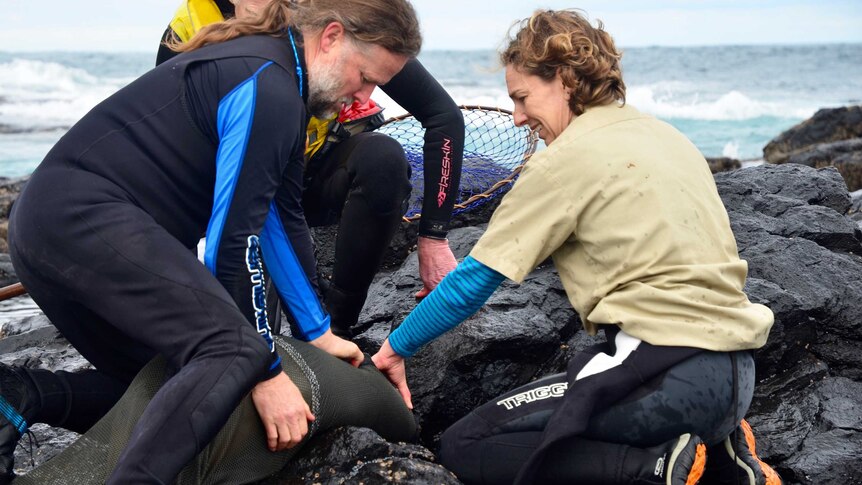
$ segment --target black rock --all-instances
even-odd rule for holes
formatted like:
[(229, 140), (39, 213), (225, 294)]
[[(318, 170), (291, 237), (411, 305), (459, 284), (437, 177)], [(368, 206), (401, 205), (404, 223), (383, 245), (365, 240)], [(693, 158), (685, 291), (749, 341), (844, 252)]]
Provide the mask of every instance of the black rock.
[(712, 173), (716, 173), (734, 170), (738, 169), (742, 167), (740, 160), (728, 157), (707, 157), (706, 160)]
[[(862, 483), (862, 352), (862, 234), (852, 216), (859, 209), (834, 167), (820, 170), (796, 164), (751, 167), (715, 175), (718, 189), (726, 206), (741, 255), (750, 265), (746, 289), (752, 301), (769, 305), (777, 319), (766, 346), (756, 352), (758, 384), (748, 418), (758, 437), (758, 454), (781, 473), (787, 484)], [(418, 352), (408, 363), (408, 378), (422, 431), (420, 445), (391, 444), (369, 431), (345, 427), (316, 437), (290, 467), (267, 483), (458, 483), (452, 476), (435, 462), (430, 450), (435, 450), (440, 432), (479, 404), (541, 375), (562, 371), (568, 358), (578, 350), (602, 338), (585, 336), (552, 266), (544, 264), (530, 274), (521, 286), (505, 282), (478, 314)], [(358, 344), (371, 353), (416, 304), (413, 294), (421, 288), (415, 252), (405, 245), (406, 259), (390, 271), (378, 274), (360, 318)], [(2, 362), (75, 371), (88, 365), (40, 316), (4, 325), (5, 338), (0, 341), (0, 358)], [(463, 258), (481, 234), (483, 226), (453, 229), (449, 239), (457, 258)], [(37, 456), (53, 455), (70, 435), (56, 430), (35, 430), (38, 438), (60, 443)], [(26, 468), (29, 458), (19, 450), (16, 463)]]
[(813, 117), (789, 129), (768, 143), (763, 150), (765, 161), (772, 163), (785, 163), (789, 157), (804, 150), (813, 145), (828, 143), (862, 137), (862, 106), (850, 106), (831, 109), (822, 109), (816, 112)]
[(5, 253), (0, 253), (0, 287), (4, 287), (12, 284), (18, 282), (18, 279), (15, 271), (12, 265), (9, 254)]
[(847, 184), (849, 190), (854, 191), (862, 188), (862, 138), (856, 138), (850, 140), (814, 145), (787, 158), (787, 163), (797, 163), (812, 167), (819, 168), (831, 166), (836, 168), (842, 176)]
[(415, 483), (456, 484), (460, 483), (453, 474), (437, 463), (434, 454), (424, 447), (413, 444), (387, 442), (371, 430), (363, 428), (344, 427), (331, 430), (313, 438), (306, 445), (307, 449), (279, 474), (260, 483), (263, 485), (299, 485), (313, 483), (324, 485), (334, 485), (348, 483)]
[[(12, 206), (23, 188), (29, 179), (29, 176), (13, 178), (0, 177), (0, 253), (8, 253), (8, 219)], [(6, 269), (0, 264), (0, 280), (4, 279)]]

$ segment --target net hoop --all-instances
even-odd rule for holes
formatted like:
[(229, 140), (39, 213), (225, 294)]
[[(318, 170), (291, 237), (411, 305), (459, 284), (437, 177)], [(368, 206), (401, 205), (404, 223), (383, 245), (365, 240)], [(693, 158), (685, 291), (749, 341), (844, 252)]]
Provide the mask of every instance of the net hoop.
[[(497, 107), (478, 105), (460, 105), (465, 121), (465, 163), (468, 159), (468, 155), (476, 159), (500, 164), (496, 168), (509, 170), (507, 174), (492, 184), (456, 202), (453, 209), (453, 215), (475, 208), (500, 195), (513, 184), (523, 167), (536, 151), (538, 144), (538, 135), (527, 127), (514, 127), (512, 111)], [(396, 139), (404, 146), (409, 158), (411, 154), (417, 151), (421, 154), (422, 146), (418, 141), (419, 135), (424, 134), (424, 130), (414, 116), (409, 113), (390, 118), (377, 130)], [(497, 148), (505, 144), (508, 140), (497, 140), (498, 144), (487, 146), (492, 139), (487, 132), (477, 131), (476, 127), (482, 127), (483, 117), (496, 116), (491, 121), (499, 127), (499, 121), (507, 118), (508, 126), (500, 131), (496, 138), (508, 137), (513, 138), (509, 142), (513, 145), (509, 160), (500, 162), (493, 152)], [(409, 210), (402, 218), (407, 222), (413, 222), (421, 219), (421, 211)], [(465, 175), (470, 175), (471, 169), (466, 163), (462, 168), (462, 188)], [(406, 125), (402, 134), (394, 125)], [(483, 136), (490, 141), (479, 140)], [(414, 180), (414, 192), (417, 187)]]

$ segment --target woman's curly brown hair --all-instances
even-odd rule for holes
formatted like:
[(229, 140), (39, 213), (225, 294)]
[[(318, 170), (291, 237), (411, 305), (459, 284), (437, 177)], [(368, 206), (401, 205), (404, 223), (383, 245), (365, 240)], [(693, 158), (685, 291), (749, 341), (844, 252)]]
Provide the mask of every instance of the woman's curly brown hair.
[(559, 73), (565, 86), (571, 90), (569, 105), (574, 115), (581, 115), (588, 107), (608, 104), (612, 102), (625, 103), (625, 86), (622, 76), (620, 60), (622, 55), (617, 49), (611, 36), (604, 29), (600, 20), (595, 28), (583, 15), (574, 10), (537, 10), (530, 18), (517, 22), (513, 27), (520, 27), (500, 56), (503, 65), (511, 65), (525, 73), (538, 76), (545, 80), (551, 80)]

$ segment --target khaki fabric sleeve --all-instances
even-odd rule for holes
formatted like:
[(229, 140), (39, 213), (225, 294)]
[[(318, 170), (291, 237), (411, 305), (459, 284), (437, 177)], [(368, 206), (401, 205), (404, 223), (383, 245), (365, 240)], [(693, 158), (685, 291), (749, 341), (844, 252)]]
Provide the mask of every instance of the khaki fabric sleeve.
[(578, 215), (580, 211), (569, 194), (574, 188), (565, 189), (544, 162), (548, 158), (537, 156), (526, 165), (510, 192), (505, 195), (500, 205), (491, 218), (488, 228), (469, 255), (475, 259), (519, 284), (539, 264), (547, 258), (568, 239), (573, 237)]

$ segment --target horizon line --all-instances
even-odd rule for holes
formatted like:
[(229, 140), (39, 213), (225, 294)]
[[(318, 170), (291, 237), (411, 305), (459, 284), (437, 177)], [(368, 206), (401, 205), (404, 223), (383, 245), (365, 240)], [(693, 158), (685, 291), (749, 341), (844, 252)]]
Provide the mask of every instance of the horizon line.
[[(862, 40), (858, 41), (787, 42), (737, 43), (695, 44), (650, 44), (620, 45), (618, 49), (665, 48), (711, 48), (734, 47), (802, 47), (856, 45), (862, 45)], [(11, 54), (62, 53), (96, 53), (119, 54), (150, 54), (150, 50), (84, 49), (77, 49), (57, 48), (55, 49), (34, 49), (14, 50), (0, 49), (0, 53)], [(499, 47), (463, 48), (438, 48), (423, 49), (419, 54), (442, 52), (481, 52), (498, 51)]]

